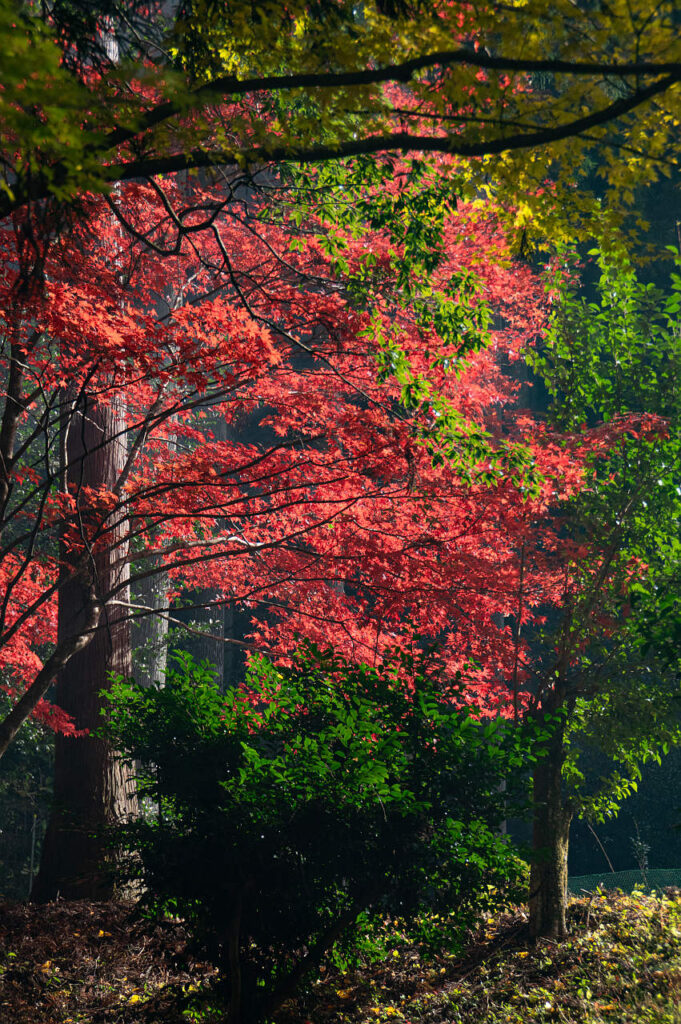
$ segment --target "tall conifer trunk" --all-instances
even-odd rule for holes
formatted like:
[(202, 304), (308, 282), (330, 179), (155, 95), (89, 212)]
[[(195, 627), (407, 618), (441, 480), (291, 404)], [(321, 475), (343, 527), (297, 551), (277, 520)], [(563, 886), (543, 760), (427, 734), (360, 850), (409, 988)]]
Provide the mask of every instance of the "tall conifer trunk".
[(558, 724), (549, 741), (546, 755), (536, 763), (533, 775), (533, 854), (531, 868), (529, 910), (531, 936), (563, 939), (567, 934), (566, 912), (567, 908), (567, 861), (570, 826), (573, 812), (563, 795), (562, 780), (564, 725)]
[[(55, 703), (71, 714), (77, 729), (88, 731), (82, 736), (56, 735), (54, 803), (43, 846), (40, 870), (32, 891), (35, 899), (70, 898), (106, 898), (113, 893), (113, 879), (107, 865), (106, 827), (138, 810), (132, 775), (107, 742), (92, 735), (101, 723), (101, 692), (109, 686), (109, 672), (130, 676), (132, 667), (130, 626), (125, 602), (130, 602), (129, 584), (116, 591), (116, 605), (105, 601), (108, 594), (129, 580), (127, 519), (118, 512), (113, 523), (107, 523), (106, 544), (93, 550), (85, 573), (70, 572), (71, 552), (62, 544), (63, 570), (67, 578), (59, 593), (58, 639), (78, 631), (95, 594), (104, 604), (98, 628), (89, 644), (72, 657), (57, 678)], [(73, 401), (73, 414), (67, 417), (62, 443), (63, 471), (62, 486), (75, 495), (85, 538), (94, 518), (86, 488), (114, 490), (127, 457), (123, 412), (118, 398), (102, 403), (86, 393), (65, 396)], [(119, 61), (119, 52), (114, 23), (107, 21), (101, 26), (107, 56), (114, 65)], [(100, 517), (94, 513), (95, 529)]]
[[(114, 889), (106, 864), (106, 845), (101, 832), (112, 822), (136, 811), (136, 799), (129, 771), (106, 742), (89, 735), (74, 737), (58, 735), (56, 739), (54, 804), (43, 847), (40, 870), (33, 889), (34, 899), (69, 898), (107, 898)], [(106, 602), (99, 626), (90, 643), (70, 660), (57, 679), (55, 703), (70, 713), (78, 730), (95, 730), (100, 725), (101, 691), (109, 686), (109, 671), (129, 675), (131, 670), (130, 632), (126, 608)], [(127, 455), (121, 436), (122, 415), (115, 405), (104, 405), (87, 396), (80, 401), (80, 408), (70, 419), (65, 445), (67, 486), (75, 493), (86, 535), (93, 518), (86, 487), (113, 489)], [(128, 578), (126, 524), (122, 519), (107, 536), (107, 544), (94, 552), (86, 572), (66, 581), (59, 594), (58, 637), (74, 634), (83, 620), (94, 590), (100, 599)], [(117, 592), (116, 601), (130, 600), (127, 586)], [(69, 551), (63, 548), (64, 572), (69, 576)]]

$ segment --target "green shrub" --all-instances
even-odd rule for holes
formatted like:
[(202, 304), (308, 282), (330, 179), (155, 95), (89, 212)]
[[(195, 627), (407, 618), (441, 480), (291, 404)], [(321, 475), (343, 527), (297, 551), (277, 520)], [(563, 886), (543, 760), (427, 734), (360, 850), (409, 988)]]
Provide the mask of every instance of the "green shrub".
[(263, 1019), (283, 1003), (339, 936), (350, 934), (358, 916), (391, 913), (412, 921), (425, 910), (456, 912), (458, 938), (480, 909), (488, 908), (517, 877), (517, 859), (497, 828), (512, 790), (500, 793), (500, 780), (512, 781), (528, 754), (521, 734), (499, 720), (482, 722), (441, 694), (439, 681), (402, 658), (374, 670), (307, 647), (288, 670), (278, 669), (262, 658), (252, 663), (245, 686), (222, 694), (212, 682), (210, 668), (179, 654), (163, 688), (145, 689), (120, 679), (110, 693), (107, 732), (119, 748), (140, 764), (139, 786), (151, 809), (145, 818), (121, 827), (116, 839), (137, 855), (130, 859), (146, 891), (145, 902), (157, 911), (171, 911), (185, 918), (205, 955), (222, 970), (232, 1024)]

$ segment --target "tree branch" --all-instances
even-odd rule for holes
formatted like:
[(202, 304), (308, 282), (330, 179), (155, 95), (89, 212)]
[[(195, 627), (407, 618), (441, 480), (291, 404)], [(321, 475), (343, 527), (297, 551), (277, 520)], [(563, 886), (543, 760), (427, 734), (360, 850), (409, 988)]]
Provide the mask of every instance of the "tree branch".
[[(626, 97), (622, 97), (592, 113), (557, 125), (471, 142), (453, 135), (418, 135), (407, 132), (395, 132), (327, 144), (300, 146), (294, 144), (265, 146), (258, 149), (210, 150), (202, 148), (172, 155), (147, 157), (120, 164), (111, 164), (103, 168), (103, 180), (113, 183), (194, 169), (247, 163), (258, 164), (286, 161), (302, 164), (333, 160), (394, 150), (405, 152), (440, 152), (467, 158), (498, 155), (505, 152), (544, 146), (580, 135), (590, 129), (614, 121), (667, 90), (681, 79), (681, 66), (676, 70)], [(28, 202), (43, 199), (66, 177), (66, 171), (60, 164), (50, 169), (50, 175), (36, 175), (27, 183), (15, 182), (12, 196), (0, 194), (0, 218), (4, 218)]]
[(183, 103), (168, 101), (150, 110), (131, 128), (116, 128), (105, 137), (105, 148), (112, 148), (139, 137), (142, 133), (179, 114), (230, 98), (263, 91), (274, 92), (298, 89), (331, 89), (393, 82), (408, 83), (417, 72), (463, 65), (502, 72), (563, 74), (584, 77), (643, 77), (666, 75), (681, 79), (681, 62), (605, 62), (515, 58), (491, 55), (482, 49), (459, 48), (455, 50), (434, 51), (403, 62), (382, 67), (332, 73), (314, 72), (286, 75), (272, 75), (240, 80), (234, 76), (224, 76), (194, 91)]
[(0, 725), (0, 758), (3, 756), (21, 726), (44, 696), (55, 677), (75, 654), (86, 647), (92, 639), (97, 628), (102, 610), (102, 605), (92, 591), (83, 628), (75, 635), (68, 637), (57, 646), (33, 681)]

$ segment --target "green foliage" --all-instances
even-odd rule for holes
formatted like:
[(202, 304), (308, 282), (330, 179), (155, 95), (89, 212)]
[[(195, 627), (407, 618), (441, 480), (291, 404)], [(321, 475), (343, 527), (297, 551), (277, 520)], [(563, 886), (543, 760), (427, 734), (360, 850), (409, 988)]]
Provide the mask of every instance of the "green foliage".
[(119, 679), (109, 697), (107, 734), (124, 752), (140, 761), (140, 791), (156, 804), (157, 812), (122, 829), (117, 838), (137, 854), (136, 869), (148, 891), (145, 901), (157, 911), (172, 910), (186, 918), (206, 956), (223, 969), (235, 1019), (257, 1019), (276, 1008), (336, 940), (360, 919), (362, 933), (377, 914), (393, 913), (414, 922), (426, 909), (445, 914), (456, 911), (443, 938), (455, 944), (476, 912), (497, 902), (518, 876), (517, 863), (505, 838), (495, 830), (508, 802), (518, 798), (511, 783), (502, 795), (500, 780), (513, 780), (529, 756), (526, 736), (501, 721), (481, 722), (451, 702), (457, 691), (443, 695), (440, 682), (402, 655), (376, 669), (352, 665), (327, 652), (308, 647), (297, 655), (292, 669), (277, 669), (263, 658), (252, 662), (245, 687), (222, 694), (211, 682), (209, 666), (197, 666), (185, 655), (177, 655), (164, 687), (146, 690)]
[[(543, 379), (552, 397), (551, 418), (559, 427), (577, 437), (588, 428), (601, 424), (589, 451), (583, 485), (566, 510), (566, 531), (578, 550), (570, 570), (574, 590), (562, 625), (564, 641), (575, 654), (569, 674), (571, 711), (568, 754), (563, 773), (582, 814), (599, 821), (616, 813), (624, 799), (636, 790), (643, 764), (658, 760), (681, 739), (678, 678), (681, 649), (675, 642), (681, 620), (681, 548), (678, 537), (681, 518), (681, 344), (679, 340), (681, 276), (673, 274), (667, 292), (640, 281), (625, 252), (616, 247), (607, 252), (591, 251), (600, 269), (596, 301), (587, 301), (566, 258), (553, 280), (554, 312), (544, 348), (528, 355), (528, 361)], [(613, 766), (590, 789), (584, 788), (583, 751), (602, 751)]]
[[(671, 747), (681, 743), (681, 726), (679, 722), (679, 696), (673, 681), (665, 676), (664, 669), (658, 666), (659, 676), (643, 672), (641, 663), (633, 664), (629, 678), (616, 680), (621, 685), (588, 701), (578, 700), (568, 733), (570, 749), (566, 759), (564, 774), (567, 782), (576, 795), (580, 814), (594, 821), (601, 822), (618, 813), (623, 801), (637, 792), (644, 765), (651, 763), (660, 764)], [(588, 776), (583, 762), (589, 763), (589, 753), (594, 751), (604, 754), (608, 760), (608, 769), (597, 778), (590, 778), (588, 786), (584, 786)]]
[[(0, 767), (0, 891), (4, 896), (17, 899), (26, 899), (30, 892), (32, 879), (31, 869), (37, 870), (41, 840), (45, 830), (51, 797), (53, 750), (53, 736), (48, 728), (35, 720), (29, 719), (3, 758)], [(6, 694), (0, 692), (0, 713), (5, 715), (13, 703)]]
[[(46, 180), (50, 194), (62, 201), (90, 188), (101, 189), (104, 182), (99, 159), (92, 156), (90, 149), (101, 137), (83, 124), (84, 112), (92, 98), (89, 92), (63, 64), (61, 51), (48, 28), (40, 18), (31, 14), (27, 6), (13, 0), (0, 0), (0, 127), (4, 144), (11, 152), (14, 167), (26, 182), (40, 175)], [(0, 174), (0, 189), (12, 197), (12, 175)]]
[[(169, 44), (177, 65), (186, 69), (193, 81), (217, 85), (259, 76), (288, 74), (291, 86), (265, 101), (276, 117), (267, 129), (262, 118), (250, 128), (250, 152), (288, 144), (292, 157), (308, 148), (361, 152), (361, 142), (392, 134), (390, 149), (397, 148), (411, 135), (414, 151), (437, 147), (468, 158), (455, 173), (460, 185), (479, 200), (490, 190), (509, 202), (509, 222), (524, 243), (538, 222), (555, 238), (593, 237), (593, 214), (602, 204), (611, 213), (632, 202), (636, 185), (669, 173), (678, 126), (678, 30), (673, 0), (651, 6), (648, 0), (618, 0), (586, 8), (552, 0), (525, 0), (504, 5), (464, 7), (445, 3), (297, 0), (287, 4), (185, 0)], [(415, 61), (394, 78), (406, 88), (387, 91), (363, 77), (353, 81), (351, 72)], [(598, 199), (584, 188), (584, 168), (598, 168)], [(622, 75), (606, 65), (632, 62), (639, 70)], [(513, 67), (481, 67), (479, 63), (508, 59)], [(656, 71), (646, 74), (640, 65), (655, 61)], [(659, 62), (670, 62), (668, 79), (660, 69)], [(323, 77), (330, 71), (340, 76), (335, 83)], [(572, 61), (583, 66), (573, 74)]]
[[(534, 0), (490, 7), (383, 0), (358, 4), (351, 0), (231, 1), (185, 0), (177, 4), (74, 0), (2, 0), (0, 7), (0, 113), (8, 132), (3, 185), (17, 201), (105, 190), (108, 182), (197, 166), (262, 165), (272, 159), (311, 162), (384, 151), (436, 152), (461, 157), (444, 171), (462, 192), (482, 204), (494, 193), (508, 211), (508, 225), (523, 252), (531, 242), (593, 237), (595, 212), (605, 207), (610, 231), (617, 230), (638, 186), (671, 172), (679, 123), (677, 15), (673, 0), (664, 0), (651, 11), (649, 0), (617, 0), (584, 9), (566, 1)], [(114, 70), (102, 58), (102, 34), (111, 27), (120, 43), (122, 63)], [(585, 169), (597, 168), (597, 196), (585, 187)], [(2, 195), (4, 212), (11, 212), (14, 201)], [(228, 109), (225, 118), (213, 116), (221, 104)], [(117, 147), (129, 140), (133, 146), (123, 154)]]
[[(396, 380), (400, 387), (400, 402), (405, 414), (418, 419), (416, 438), (427, 447), (435, 466), (454, 464), (464, 480), (493, 486), (509, 477), (528, 493), (536, 487), (539, 479), (528, 447), (501, 440), (464, 415), (434, 382), (442, 370), (458, 376), (468, 368), (471, 355), (490, 345), (493, 311), (485, 297), (481, 279), (471, 268), (456, 268), (437, 284), (436, 273), (446, 261), (445, 225), (457, 202), (453, 182), (431, 156), (399, 163), (383, 154), (380, 160), (366, 155), (344, 163), (331, 162), (311, 169), (286, 165), (286, 177), (293, 186), (294, 204), (289, 214), (303, 233), (312, 230), (317, 245), (334, 259), (332, 264), (352, 307), (369, 311), (372, 319), (363, 333), (371, 339), (380, 380)], [(367, 249), (351, 266), (347, 256), (347, 233), (361, 239), (368, 226), (385, 234), (386, 248), (382, 261), (374, 249)], [(408, 309), (415, 321), (428, 369), (418, 369), (404, 347), (401, 311)], [(290, 248), (304, 251), (307, 242), (295, 237)], [(436, 348), (431, 350), (433, 336), (438, 338)]]
[[(671, 417), (676, 431), (680, 412), (681, 349), (678, 331), (681, 302), (681, 275), (673, 273), (667, 290), (641, 282), (626, 252), (614, 247), (607, 250), (591, 250), (589, 254), (600, 269), (596, 299), (589, 302), (570, 262), (570, 253), (564, 252), (558, 261), (550, 285), (554, 309), (544, 345), (527, 352), (528, 363), (542, 376), (553, 401), (551, 412), (553, 421), (565, 430), (579, 430), (583, 423), (606, 422), (628, 413), (645, 412)], [(675, 249), (677, 268), (681, 269)]]

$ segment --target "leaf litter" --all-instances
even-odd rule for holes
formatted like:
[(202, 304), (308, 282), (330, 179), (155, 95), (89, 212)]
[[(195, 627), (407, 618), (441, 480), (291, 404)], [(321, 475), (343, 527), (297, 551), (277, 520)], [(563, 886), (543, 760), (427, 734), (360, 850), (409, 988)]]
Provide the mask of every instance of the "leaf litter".
[[(337, 953), (331, 956), (296, 999), (287, 1003), (276, 1018), (279, 1024), (554, 1024), (681, 1024), (681, 890), (649, 895), (599, 891), (572, 900), (569, 910), (570, 936), (564, 943), (528, 941), (526, 912), (519, 908), (481, 921), (461, 956), (413, 940), (399, 922), (388, 922), (380, 950), (361, 954), (352, 961)], [(226, 1020), (214, 997), (215, 970), (194, 958), (188, 934), (180, 920), (148, 921), (135, 914), (133, 903), (56, 902), (45, 905), (0, 903), (0, 1021), (21, 1024), (210, 1024)]]

